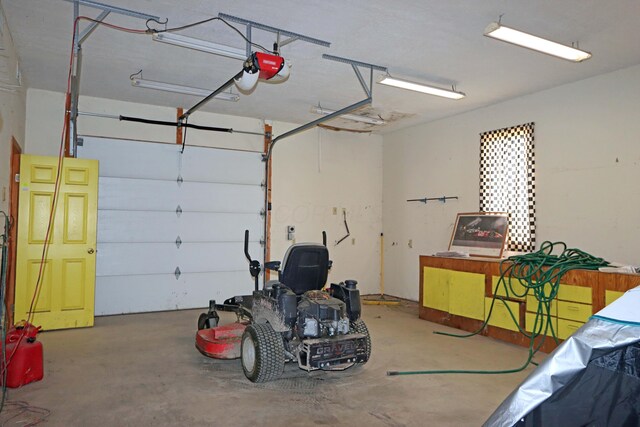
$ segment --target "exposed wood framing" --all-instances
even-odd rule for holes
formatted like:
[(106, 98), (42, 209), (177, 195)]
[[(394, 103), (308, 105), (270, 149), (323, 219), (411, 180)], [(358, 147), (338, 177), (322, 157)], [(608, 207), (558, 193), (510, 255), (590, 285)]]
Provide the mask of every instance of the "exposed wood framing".
[[(265, 213), (266, 217), (265, 218), (266, 223), (265, 232), (265, 257), (264, 261), (265, 263), (270, 260), (270, 245), (271, 241), (270, 237), (271, 219), (271, 211)], [(268, 152), (269, 146), (271, 143), (273, 134), (271, 125), (265, 123), (264, 130), (264, 148), (265, 156)], [(272, 183), (272, 179), (271, 156), (267, 160), (269, 164), (267, 169), (268, 173), (267, 182)], [(267, 188), (267, 204), (270, 209), (271, 206), (271, 188)], [(270, 271), (265, 269), (265, 276), (266, 280), (270, 280)]]

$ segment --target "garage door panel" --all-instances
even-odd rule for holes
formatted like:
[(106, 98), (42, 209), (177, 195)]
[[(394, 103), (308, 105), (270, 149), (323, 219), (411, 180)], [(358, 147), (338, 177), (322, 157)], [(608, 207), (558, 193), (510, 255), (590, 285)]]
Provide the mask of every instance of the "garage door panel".
[(248, 229), (250, 233), (250, 239), (256, 240), (263, 235), (263, 228), (262, 219), (260, 215), (256, 213), (243, 214), (235, 213), (212, 213), (186, 212), (181, 215), (181, 220), (177, 226), (178, 234), (183, 242), (216, 242), (243, 241), (244, 237), (244, 232)]
[(175, 211), (179, 204), (182, 211), (217, 212), (259, 212), (263, 206), (263, 189), (259, 186), (221, 184), (188, 182), (184, 182), (179, 186), (177, 182), (145, 180), (135, 180), (120, 178), (101, 178), (99, 189), (100, 210), (115, 209), (161, 211)]
[[(262, 217), (258, 214), (183, 212), (179, 218), (175, 212), (159, 212), (137, 211), (107, 210), (98, 212), (98, 238), (100, 242), (109, 243), (174, 243), (179, 236), (182, 243), (195, 242), (216, 242), (243, 241), (245, 230), (249, 229), (251, 239), (256, 240), (263, 234)], [(152, 227), (148, 226), (149, 222), (153, 223)], [(159, 234), (158, 230), (166, 230)]]
[(179, 203), (179, 188), (177, 183), (170, 183), (166, 181), (138, 179), (104, 177), (100, 177), (99, 186), (99, 210), (108, 210), (112, 209), (129, 210), (170, 211), (175, 211)]
[[(175, 212), (132, 211), (118, 210), (102, 210), (98, 212), (98, 241), (104, 243), (146, 242), (169, 243), (175, 241), (176, 236), (168, 233), (158, 233), (158, 230), (176, 230), (178, 227), (179, 219)], [(148, 226), (151, 222), (154, 226)], [(195, 223), (193, 227), (198, 227)]]
[(214, 299), (219, 302), (236, 295), (246, 295), (251, 293), (254, 286), (250, 275), (248, 271), (236, 272), (185, 273), (177, 281), (174, 275), (136, 276), (118, 276), (98, 277), (96, 281), (96, 315), (108, 315), (141, 312), (182, 309), (207, 307), (209, 299)]
[[(189, 273), (213, 271), (242, 271), (248, 269), (248, 264), (243, 251), (243, 242), (225, 242), (221, 243), (182, 243), (178, 249), (175, 243), (98, 243), (98, 249), (96, 271), (96, 276), (118, 276), (135, 275), (174, 274), (177, 267), (183, 273)], [(252, 242), (249, 246), (250, 254), (255, 258), (261, 257), (262, 251), (259, 242)]]
[(179, 195), (179, 201), (180, 205), (184, 211), (215, 212), (239, 212), (243, 213), (258, 212), (263, 209), (264, 197), (264, 190), (259, 186), (218, 184), (191, 182), (184, 182), (181, 187)]
[[(172, 144), (154, 144), (153, 149), (149, 149), (150, 143), (145, 142), (105, 138), (85, 137), (83, 146), (78, 149), (79, 156), (83, 158), (100, 159), (100, 177), (120, 177), (177, 180), (177, 172), (179, 165), (179, 155), (180, 147)], [(131, 163), (135, 163), (136, 167), (132, 168)]]
[[(191, 147), (183, 153), (181, 175), (185, 181), (212, 182), (245, 184), (260, 185), (263, 179), (264, 173), (264, 167), (256, 169), (256, 165), (262, 163), (262, 154), (258, 153), (252, 153), (224, 150), (217, 150), (213, 153), (211, 149), (195, 147)], [(233, 168), (228, 167), (233, 164)]]
[[(195, 243), (183, 243), (180, 247), (178, 258), (180, 269), (185, 272), (224, 271), (241, 271), (248, 270), (249, 264), (244, 254), (244, 244), (241, 240), (237, 242)], [(249, 243), (249, 253), (253, 258), (257, 258), (262, 255), (262, 247), (257, 240)]]
[(96, 276), (105, 276), (141, 275), (160, 274), (172, 274), (178, 265), (177, 261), (177, 248), (175, 244), (171, 243), (111, 243), (99, 242), (96, 263)]

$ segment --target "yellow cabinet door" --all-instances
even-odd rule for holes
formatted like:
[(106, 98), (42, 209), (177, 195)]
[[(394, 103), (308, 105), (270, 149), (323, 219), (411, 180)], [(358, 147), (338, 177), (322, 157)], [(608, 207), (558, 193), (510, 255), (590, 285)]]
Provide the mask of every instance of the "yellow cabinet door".
[(557, 299), (560, 300), (576, 302), (586, 304), (592, 304), (592, 286), (580, 286), (572, 285), (560, 284), (558, 290)]
[(63, 159), (59, 190), (55, 205), (46, 258), (42, 263), (44, 245), (54, 197), (56, 179), (58, 172), (58, 157), (22, 155), (20, 170), (19, 220), (16, 268), (15, 321), (27, 319), (29, 312), (33, 313), (32, 322), (46, 330), (93, 326), (94, 314), (95, 262), (97, 205), (98, 161), (69, 158)]
[(496, 295), (508, 298), (519, 300), (524, 300), (527, 293), (527, 289), (519, 280), (514, 278), (510, 281), (508, 276), (505, 276), (503, 283), (501, 283), (499, 287), (498, 285), (501, 276), (492, 276), (492, 292), (495, 291)]
[[(490, 325), (514, 331), (519, 331), (519, 303), (512, 301), (503, 301), (496, 298), (488, 323)], [(485, 297), (484, 302), (486, 314), (488, 317), (493, 298)]]
[[(527, 312), (525, 314), (525, 330), (528, 332), (535, 332), (541, 334), (546, 331), (546, 335), (552, 336), (552, 332), (551, 328), (553, 328), (553, 334), (558, 335), (558, 325), (557, 327), (558, 319), (555, 317), (550, 317), (546, 315), (539, 316), (535, 313)], [(550, 325), (548, 323), (551, 318)]]
[(580, 328), (585, 323), (570, 320), (562, 319), (558, 319), (558, 338), (565, 340)]
[(484, 297), (485, 299), (485, 275), (483, 274), (454, 271), (449, 271), (449, 312), (452, 314), (479, 320), (484, 320), (485, 310)]
[(572, 320), (580, 322), (586, 322), (593, 313), (592, 305), (576, 303), (565, 301), (558, 301), (558, 317), (563, 319)]
[(431, 267), (423, 267), (423, 305), (426, 307), (447, 312), (449, 311), (449, 276), (450, 270)]
[(624, 292), (605, 290), (605, 305), (609, 305), (610, 304), (619, 298), (623, 295), (624, 295)]

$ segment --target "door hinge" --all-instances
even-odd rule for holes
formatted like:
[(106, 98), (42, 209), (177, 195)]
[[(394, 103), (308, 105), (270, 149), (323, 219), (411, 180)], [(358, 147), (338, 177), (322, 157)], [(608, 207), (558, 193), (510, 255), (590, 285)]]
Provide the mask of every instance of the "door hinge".
[(20, 182), (20, 174), (18, 173), (16, 173), (14, 177), (14, 181), (16, 182)]

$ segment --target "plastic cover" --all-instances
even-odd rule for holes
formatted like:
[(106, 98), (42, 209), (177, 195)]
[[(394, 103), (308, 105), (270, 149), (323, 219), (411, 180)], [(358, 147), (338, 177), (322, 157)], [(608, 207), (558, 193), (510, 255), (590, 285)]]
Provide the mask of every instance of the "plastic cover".
[(635, 288), (593, 317), (553, 352), (505, 400), (488, 419), (483, 426), (491, 427), (532, 426), (640, 426), (640, 322), (636, 323), (627, 317), (616, 319), (616, 313), (624, 313), (624, 307), (635, 306), (640, 295), (640, 288)]

